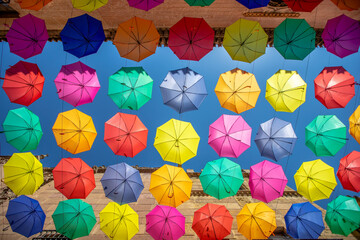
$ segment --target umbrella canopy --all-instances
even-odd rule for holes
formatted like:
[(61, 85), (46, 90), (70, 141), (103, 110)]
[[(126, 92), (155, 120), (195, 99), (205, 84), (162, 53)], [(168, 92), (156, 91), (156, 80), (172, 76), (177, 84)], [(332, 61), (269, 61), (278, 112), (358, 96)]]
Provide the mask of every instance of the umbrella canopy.
[(151, 235), (154, 240), (177, 240), (185, 234), (185, 217), (175, 208), (167, 206), (158, 205), (153, 209), (146, 216), (146, 232)]
[(220, 200), (224, 198), (236, 195), (241, 186), (244, 181), (240, 165), (226, 158), (221, 158), (210, 162), (207, 162), (199, 177), (203, 189), (205, 193), (210, 195)]
[(236, 158), (251, 146), (251, 128), (240, 115), (226, 115), (224, 114), (209, 126), (209, 131), (208, 144), (215, 150), (220, 157), (232, 157)]
[(230, 26), (226, 27), (223, 41), (223, 45), (225, 49), (233, 60), (236, 60), (251, 63), (256, 59), (264, 54), (267, 46), (268, 36), (258, 22), (244, 19), (240, 19)]
[(52, 128), (56, 141), (58, 146), (73, 154), (77, 154), (78, 153), (90, 150), (95, 139), (97, 134), (96, 130), (91, 117), (83, 113), (76, 109), (72, 109), (72, 110), (60, 113), (59, 113), (57, 118)]
[(30, 152), (24, 153), (14, 153), (10, 159), (5, 163), (3, 167), (4, 171), (4, 177), (3, 182), (17, 195), (31, 195), (41, 186), (44, 181), (43, 174), (43, 167), (40, 161)]
[(342, 10), (346, 10), (350, 11), (359, 9), (360, 7), (360, 2), (357, 0), (331, 0), (338, 8)]
[(155, 53), (158, 44), (160, 39), (160, 36), (154, 24), (151, 20), (148, 20), (137, 17), (133, 17), (127, 21), (120, 24), (119, 25), (114, 38), (113, 43), (116, 47), (121, 57), (136, 61), (138, 62), (146, 58)]
[(160, 88), (164, 104), (172, 108), (179, 113), (181, 113), (198, 109), (203, 101), (207, 95), (207, 92), (203, 76), (192, 70), (188, 68), (183, 68), (175, 70), (169, 72), (161, 84)]
[(203, 7), (205, 6), (209, 6), (216, 0), (185, 0), (186, 3), (190, 6), (199, 6)]
[(312, 150), (316, 156), (334, 156), (346, 143), (346, 126), (334, 115), (318, 115), (313, 121), (306, 126), (305, 131), (305, 142), (306, 146)]
[(166, 164), (151, 174), (150, 187), (150, 191), (159, 204), (176, 207), (188, 200), (189, 200), (191, 192), (192, 184), (191, 180), (186, 173), (181, 167), (176, 167)]
[(89, 12), (91, 12), (107, 4), (108, 0), (71, 0), (72, 2), (73, 7), (77, 9), (83, 10)]
[(68, 19), (65, 26), (60, 33), (60, 36), (63, 43), (64, 52), (65, 51), (79, 58), (92, 54), (96, 53), (105, 39), (105, 35), (101, 21), (98, 20), (92, 17), (87, 14), (83, 14), (83, 15), (76, 17)]
[(283, 0), (283, 2), (287, 4), (289, 8), (290, 8), (294, 11), (299, 12), (311, 12), (324, 0)]
[(266, 7), (269, 4), (270, 0), (237, 0), (237, 2), (238, 2), (245, 6), (246, 8), (251, 9), (262, 7)]
[(356, 192), (360, 192), (360, 152), (356, 151), (352, 151), (352, 152), (344, 157), (340, 160), (340, 164), (337, 173), (338, 179), (339, 179), (344, 189), (345, 189)]
[(360, 144), (360, 106), (357, 107), (357, 108), (352, 114), (349, 118), (349, 131), (351, 136)]
[(153, 8), (163, 3), (165, 1), (163, 0), (127, 0), (130, 7), (132, 7), (146, 11), (148, 11)]
[(218, 80), (217, 84), (215, 88), (215, 92), (220, 103), (222, 107), (234, 112), (238, 114), (242, 112), (246, 111), (255, 107), (258, 98), (261, 91), (254, 75), (243, 70), (237, 68), (221, 74)]
[(125, 204), (133, 202), (136, 202), (142, 191), (144, 187), (139, 171), (130, 166), (125, 163), (118, 163), (120, 164), (111, 165), (107, 167), (105, 172), (103, 176), (100, 180), (104, 190), (105, 196), (116, 202), (120, 204)]
[(22, 9), (26, 9), (38, 11), (40, 10), (46, 5), (52, 1), (53, 0), (19, 0), (21, 1), (17, 1), (17, 2), (20, 6)]

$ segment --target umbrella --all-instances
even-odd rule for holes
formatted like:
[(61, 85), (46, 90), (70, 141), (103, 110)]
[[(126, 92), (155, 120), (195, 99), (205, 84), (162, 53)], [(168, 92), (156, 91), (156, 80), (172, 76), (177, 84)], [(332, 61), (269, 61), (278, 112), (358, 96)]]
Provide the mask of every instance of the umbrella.
[(163, 99), (164, 104), (172, 108), (179, 113), (198, 109), (203, 101), (207, 95), (207, 92), (203, 76), (192, 70), (188, 68), (183, 68), (175, 70), (169, 72), (161, 84), (160, 88)]
[(356, 151), (352, 151), (352, 152), (344, 157), (340, 160), (340, 164), (337, 173), (338, 179), (339, 179), (344, 189), (345, 189), (356, 192), (360, 192), (360, 152)]
[(277, 161), (287, 156), (291, 155), (295, 145), (297, 137), (294, 131), (290, 122), (284, 121), (275, 117), (261, 124), (255, 138), (255, 142), (261, 155), (271, 159)]
[(38, 201), (23, 195), (11, 200), (10, 199), (6, 215), (6, 217), (13, 231), (18, 233), (28, 238), (33, 235), (37, 233), (42, 232), (46, 216), (40, 205)]
[(25, 107), (14, 109), (9, 111), (3, 123), (3, 127), (7, 142), (21, 152), (35, 150), (37, 147), (41, 139), (43, 134), (39, 119), (39, 117)]
[(119, 25), (114, 38), (113, 43), (116, 47), (121, 57), (136, 61), (138, 62), (146, 58), (155, 53), (158, 44), (160, 39), (160, 36), (154, 24), (151, 20), (148, 20), (136, 17), (133, 17), (127, 21), (120, 24)]
[(359, 9), (360, 7), (360, 1), (356, 0), (331, 0), (338, 8), (342, 10), (346, 10), (350, 11)]
[(180, 60), (191, 60), (198, 61), (201, 59), (213, 49), (214, 35), (215, 35), (214, 31), (203, 18), (196, 18), (184, 17), (170, 28), (169, 31), (168, 46)]
[(244, 151), (250, 147), (251, 143), (251, 128), (240, 115), (226, 115), (224, 114), (209, 126), (209, 131), (208, 144), (215, 150), (220, 157), (231, 157), (238, 158)]
[(315, 98), (319, 100), (325, 107), (329, 109), (336, 108), (344, 108), (347, 104), (353, 97), (355, 95), (355, 91), (354, 84), (355, 86), (354, 78), (351, 74), (346, 71), (343, 67), (339, 66), (337, 67), (325, 67), (319, 75), (314, 79), (315, 93)]
[(132, 238), (139, 230), (139, 219), (138, 215), (130, 206), (126, 204), (124, 205), (120, 205), (114, 202), (109, 202), (106, 206), (100, 213), (100, 229), (112, 240), (120, 239), (123, 240), (128, 240)]
[(30, 152), (24, 153), (14, 153), (10, 159), (3, 165), (4, 177), (3, 182), (17, 195), (31, 195), (41, 186), (44, 181), (43, 174), (43, 167), (40, 161)]
[(146, 215), (146, 232), (152, 236), (156, 240), (177, 240), (185, 234), (185, 217), (175, 208), (167, 206), (158, 205)]
[(247, 203), (242, 209), (237, 216), (237, 223), (238, 231), (245, 236), (248, 240), (255, 239), (266, 239), (273, 233), (276, 228), (276, 221), (275, 212), (264, 203), (259, 201), (258, 203)]
[(230, 26), (226, 27), (223, 41), (223, 45), (225, 49), (233, 60), (236, 60), (251, 63), (256, 59), (264, 54), (267, 46), (268, 36), (258, 22), (244, 19), (240, 19)]
[(65, 26), (60, 33), (60, 36), (63, 43), (64, 52), (65, 51), (79, 58), (92, 54), (96, 53), (105, 39), (105, 35), (101, 21), (98, 20), (92, 17), (87, 14), (83, 14), (83, 15), (76, 17), (68, 19)]
[(146, 11), (148, 11), (153, 8), (163, 3), (165, 1), (163, 0), (127, 0), (130, 7), (132, 7)]
[(72, 0), (72, 4), (74, 8), (82, 10), (89, 12), (91, 12), (107, 4), (108, 0)]
[(147, 144), (147, 140), (148, 130), (141, 121), (136, 115), (121, 113), (117, 113), (110, 119), (105, 123), (104, 140), (116, 155), (121, 155), (127, 157), (133, 157), (146, 148)]
[(5, 76), (2, 88), (3, 88), (6, 94), (12, 103), (15, 103), (23, 105), (28, 106), (41, 97), (44, 83), (45, 79), (42, 74), (40, 70), (36, 64), (20, 61), (6, 70)]
[(284, 173), (283, 168), (279, 165), (265, 160), (261, 162), (250, 167), (249, 184), (250, 189), (252, 198), (268, 203), (282, 196), (288, 180)]
[(136, 202), (142, 191), (144, 187), (139, 171), (130, 166), (125, 163), (118, 163), (120, 164), (111, 165), (107, 167), (105, 172), (103, 176), (100, 180), (104, 190), (105, 196), (114, 201), (120, 204), (128, 204), (126, 203)]
[(270, 0), (237, 0), (237, 2), (238, 2), (245, 6), (246, 8), (251, 9), (263, 7), (265, 7), (269, 4)]
[(233, 196), (237, 193), (244, 181), (241, 168), (238, 164), (226, 158), (222, 158), (209, 162), (207, 162), (199, 177), (202, 187), (205, 193), (210, 195), (220, 200), (227, 197)]
[(351, 136), (360, 144), (360, 106), (357, 107), (357, 108), (352, 114), (349, 118), (349, 131)]
[(196, 211), (195, 211), (192, 225), (192, 229), (193, 229), (200, 239), (219, 240), (223, 239), (231, 233), (231, 229), (233, 220), (233, 218), (229, 212), (224, 205), (220, 205), (208, 203), (202, 207)]
[(337, 17), (328, 20), (326, 24), (322, 34), (322, 38), (324, 42), (324, 46), (326, 47), (327, 51), (332, 53), (341, 58), (343, 58), (354, 53), (358, 52), (360, 44), (360, 25), (358, 21), (349, 17), (343, 14)]
[(79, 199), (68, 199), (70, 200), (60, 201), (52, 216), (55, 227), (57, 232), (71, 239), (78, 238), (84, 236), (88, 236), (96, 223), (96, 218), (92, 206), (85, 202)]
[(72, 110), (60, 113), (59, 114), (52, 128), (56, 141), (58, 146), (73, 154), (75, 154), (86, 151), (90, 150), (93, 143), (96, 137), (97, 133), (91, 117), (83, 113), (76, 109), (72, 109)]
[(316, 156), (334, 156), (346, 143), (346, 126), (334, 115), (318, 115), (311, 123), (306, 126), (305, 131), (305, 142), (306, 146), (312, 150)]
[(325, 228), (322, 216), (322, 212), (318, 209), (308, 202), (298, 203), (292, 204), (288, 212), (284, 217), (286, 225), (287, 233), (292, 237), (296, 239), (317, 239)]
[(301, 12), (310, 12), (314, 10), (323, 0), (283, 0), (284, 3), (288, 5), (289, 9), (290, 7), (292, 11)]
[(199, 6), (203, 7), (205, 6), (209, 6), (216, 0), (185, 0), (186, 3), (190, 6)]
[(141, 108), (145, 103), (151, 99), (152, 95), (153, 80), (150, 77), (144, 70), (142, 67), (123, 67), (115, 73), (109, 77), (109, 82), (108, 95), (115, 103), (120, 109), (126, 109), (137, 110)]
[(60, 72), (54, 80), (59, 98), (67, 102), (75, 107), (81, 105), (93, 102), (94, 99), (100, 87), (97, 75), (95, 69), (92, 68), (84, 64), (79, 61), (75, 63), (62, 66)]
[(22, 9), (26, 9), (38, 11), (40, 10), (46, 5), (52, 1), (53, 0), (20, 0), (18, 1), (17, 1)]
[(159, 204), (176, 207), (188, 200), (189, 200), (191, 192), (192, 184), (191, 180), (186, 173), (181, 167), (176, 167), (166, 164), (151, 174), (150, 185), (150, 191)]
[(299, 193), (311, 201), (311, 202), (323, 199), (329, 198), (337, 184), (334, 172), (334, 168), (328, 165), (319, 159), (311, 161), (303, 162), (302, 164), (294, 176), (295, 181), (298, 193)]
[(258, 98), (261, 91), (254, 75), (243, 70), (236, 68), (221, 74), (218, 80), (217, 84), (215, 88), (215, 92), (220, 103), (222, 107), (239, 114), (255, 107)]
[(63, 158), (52, 171), (54, 180), (54, 187), (66, 197), (69, 199), (79, 198), (80, 199), (85, 199), (88, 195), (95, 187), (94, 170), (82, 160), (79, 158)]
[(190, 122), (186, 122), (173, 119), (169, 120), (169, 121), (157, 128), (155, 137), (154, 146), (157, 150), (161, 156), (163, 160), (173, 162), (178, 164), (182, 164), (188, 160), (196, 156), (200, 138), (194, 129)]
[(279, 70), (272, 77), (267, 80), (265, 97), (275, 110), (276, 111), (288, 112), (292, 112), (296, 110), (299, 106), (305, 102), (307, 84), (304, 81), (296, 71)]

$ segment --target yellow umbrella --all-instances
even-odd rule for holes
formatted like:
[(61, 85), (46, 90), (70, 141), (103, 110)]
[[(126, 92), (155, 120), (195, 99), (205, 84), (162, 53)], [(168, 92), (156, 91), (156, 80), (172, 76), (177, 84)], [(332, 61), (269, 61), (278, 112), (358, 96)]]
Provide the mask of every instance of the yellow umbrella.
[(154, 144), (155, 147), (163, 159), (163, 160), (172, 162), (182, 164), (191, 158), (196, 156), (200, 138), (192, 126), (191, 123), (172, 119), (167, 122), (161, 126), (157, 128)]
[(75, 8), (89, 12), (91, 12), (107, 4), (108, 0), (71, 0), (72, 2), (73, 7)]
[(257, 203), (247, 203), (242, 209), (237, 216), (237, 223), (238, 231), (248, 239), (267, 239), (273, 232), (276, 228), (276, 221), (275, 212), (264, 203), (262, 201)]
[(238, 114), (245, 111), (255, 107), (258, 97), (261, 91), (256, 80), (255, 76), (252, 74), (237, 68), (232, 70), (224, 73), (220, 75), (219, 79), (215, 88), (215, 92), (222, 107), (232, 111)]
[(275, 110), (276, 111), (288, 112), (292, 112), (296, 110), (299, 106), (305, 102), (306, 90), (307, 85), (296, 71), (280, 70), (267, 80), (265, 97)]
[(91, 117), (75, 109), (59, 114), (54, 124), (52, 129), (58, 146), (64, 149), (73, 154), (75, 154), (86, 151), (90, 150), (93, 143), (96, 137), (97, 133), (95, 128)]
[(173, 207), (177, 207), (178, 206), (189, 199), (191, 194), (192, 182), (191, 180), (182, 168), (169, 165), (165, 165), (160, 168), (151, 174), (150, 187), (150, 191), (155, 198), (159, 204), (166, 205)]
[(111, 239), (117, 239), (128, 240), (132, 238), (139, 230), (139, 224), (138, 215), (128, 204), (120, 205), (114, 202), (109, 202), (106, 206), (100, 213), (100, 229)]
[(318, 200), (325, 199), (329, 198), (334, 188), (336, 187), (337, 183), (335, 178), (334, 169), (319, 159), (313, 161), (303, 162), (302, 164), (294, 176), (295, 181), (297, 189), (297, 192), (304, 196), (312, 202)]
[(3, 165), (4, 171), (4, 183), (17, 195), (32, 195), (41, 185), (44, 181), (43, 174), (43, 167), (40, 161), (30, 152), (24, 153), (14, 153), (10, 159)]
[(360, 106), (357, 107), (357, 108), (349, 118), (349, 131), (352, 137), (354, 137), (356, 141), (360, 144)]

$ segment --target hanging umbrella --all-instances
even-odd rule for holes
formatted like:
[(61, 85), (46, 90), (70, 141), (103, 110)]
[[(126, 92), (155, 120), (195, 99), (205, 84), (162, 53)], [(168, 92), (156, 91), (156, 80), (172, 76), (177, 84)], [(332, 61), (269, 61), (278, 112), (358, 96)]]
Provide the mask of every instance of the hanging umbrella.
[(191, 60), (198, 61), (201, 59), (213, 49), (214, 35), (215, 35), (214, 31), (203, 18), (196, 18), (184, 17), (170, 28), (169, 31), (168, 46), (180, 60)]
[(190, 6), (199, 6), (203, 7), (205, 6), (209, 6), (216, 0), (185, 0), (186, 3)]
[(261, 155), (271, 159), (277, 161), (287, 156), (291, 155), (295, 145), (297, 137), (294, 131), (290, 122), (284, 121), (275, 117), (261, 124), (255, 138), (255, 142)]
[(360, 152), (356, 151), (352, 151), (352, 152), (344, 157), (340, 160), (340, 164), (337, 173), (338, 179), (339, 179), (344, 189), (345, 189), (356, 192), (360, 192)]
[(125, 163), (118, 163), (120, 164), (111, 165), (107, 167), (105, 172), (103, 176), (100, 180), (104, 190), (105, 196), (114, 201), (120, 204), (128, 204), (126, 203), (136, 202), (142, 191), (144, 187), (139, 171), (130, 166)]
[(163, 1), (165, 0), (127, 0), (130, 7), (132, 7), (146, 11), (148, 11), (153, 8), (165, 2)]
[(163, 160), (173, 162), (178, 164), (182, 164), (188, 160), (196, 156), (200, 138), (194, 129), (191, 123), (172, 119), (157, 128), (154, 144), (154, 146), (157, 150), (161, 156)]
[(51, 2), (53, 0), (19, 0), (17, 2), (22, 9), (34, 10), (37, 11), (41, 10), (44, 6)]
[(292, 11), (299, 12), (311, 12), (324, 0), (283, 0), (284, 3), (288, 5), (288, 6)]
[(222, 158), (209, 162), (207, 162), (199, 177), (203, 190), (207, 194), (216, 198), (220, 200), (227, 197), (233, 196), (237, 193), (244, 181), (241, 168), (238, 164), (226, 158)]
[(28, 238), (34, 234), (42, 232), (46, 216), (40, 205), (38, 201), (23, 195), (11, 200), (10, 199), (6, 215), (6, 217), (11, 227), (13, 232), (16, 232)]
[(209, 126), (209, 131), (208, 144), (213, 148), (220, 157), (231, 157), (238, 158), (244, 151), (250, 147), (251, 143), (251, 128), (240, 115), (226, 115), (224, 114)]
[(176, 207), (188, 200), (189, 200), (191, 192), (192, 184), (191, 180), (186, 173), (181, 167), (176, 167), (166, 164), (151, 174), (150, 185), (150, 191), (159, 204)]
[(188, 68), (181, 68), (183, 69), (174, 70), (169, 72), (161, 84), (160, 88), (164, 104), (169, 106), (175, 110), (179, 113), (181, 113), (193, 110), (197, 110), (207, 95), (207, 92), (203, 76), (192, 70)]
[(330, 0), (341, 10), (347, 10), (349, 11), (356, 10), (360, 8), (360, 1), (356, 0)]
[(243, 70), (237, 68), (221, 74), (218, 80), (217, 84), (215, 88), (215, 92), (220, 103), (222, 107), (234, 112), (238, 114), (242, 112), (246, 111), (255, 107), (258, 97), (261, 91), (254, 75)]
[(56, 141), (58, 146), (73, 154), (75, 154), (86, 151), (90, 150), (95, 139), (97, 134), (96, 130), (91, 117), (83, 113), (76, 109), (60, 113), (59, 114), (52, 128)]
[(306, 146), (312, 150), (316, 156), (334, 156), (346, 143), (346, 126), (334, 115), (318, 115), (311, 123), (306, 126), (305, 131), (305, 142)]
[(107, 4), (108, 0), (71, 0), (72, 2), (73, 7), (77, 9), (83, 10), (89, 12), (91, 12)]
[(185, 234), (185, 217), (175, 208), (167, 206), (158, 205), (146, 215), (146, 232), (151, 235), (154, 240), (177, 240)]
[(83, 14), (83, 15), (76, 17), (68, 19), (65, 26), (60, 33), (60, 36), (63, 43), (64, 52), (65, 51), (79, 58), (92, 54), (96, 53), (105, 39), (105, 35), (101, 21), (98, 20), (92, 17), (87, 14)]
[(270, 0), (237, 0), (237, 2), (238, 2), (245, 6), (246, 8), (251, 9), (263, 7), (265, 7), (269, 4)]
[(254, 21), (242, 19), (240, 19), (230, 26), (226, 27), (223, 41), (223, 45), (225, 49), (233, 60), (236, 60), (251, 63), (256, 59), (264, 54), (267, 46), (268, 36), (260, 25), (258, 21)]
[(4, 173), (4, 177), (3, 182), (17, 195), (31, 195), (41, 186), (44, 181), (43, 174), (43, 167), (40, 161), (30, 152), (24, 153), (14, 153), (10, 159), (4, 164), (3, 168)]
[(349, 131), (351, 136), (360, 144), (360, 106), (357, 107), (357, 108), (352, 114), (349, 118)]
[(192, 229), (193, 229), (200, 239), (219, 240), (223, 239), (231, 233), (231, 229), (233, 220), (233, 218), (229, 212), (224, 205), (220, 205), (208, 203), (202, 207), (196, 211), (195, 211), (192, 225)]
[(116, 47), (121, 57), (136, 61), (138, 62), (146, 58), (155, 53), (158, 44), (160, 39), (160, 36), (154, 24), (151, 20), (148, 20), (136, 17), (133, 17), (127, 21), (120, 24), (119, 25), (114, 38), (113, 43)]

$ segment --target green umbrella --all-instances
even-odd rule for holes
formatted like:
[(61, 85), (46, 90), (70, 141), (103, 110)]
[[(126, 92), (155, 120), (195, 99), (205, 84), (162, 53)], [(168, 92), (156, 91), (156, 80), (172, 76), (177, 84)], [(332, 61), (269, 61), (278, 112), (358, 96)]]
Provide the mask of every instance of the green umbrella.
[(360, 227), (360, 208), (357, 202), (354, 198), (340, 195), (334, 200), (329, 203), (326, 211), (325, 220), (329, 227), (332, 233), (347, 236), (355, 230)]
[(205, 6), (209, 6), (216, 0), (185, 0), (186, 3), (191, 6), (199, 6), (203, 7)]
[(11, 110), (8, 113), (3, 124), (3, 127), (7, 142), (17, 149), (18, 151), (22, 152), (34, 150), (36, 149), (40, 141), (43, 134), (40, 123), (39, 117), (23, 106), (22, 108)]
[(274, 46), (277, 50), (285, 59), (302, 60), (315, 49), (315, 41), (316, 33), (314, 29), (303, 19), (290, 19), (286, 18), (274, 31)]
[(346, 126), (334, 115), (319, 115), (308, 125), (305, 130), (306, 146), (310, 148), (314, 152), (316, 156), (334, 156), (346, 143)]
[(204, 192), (220, 200), (221, 199), (231, 196), (234, 196), (238, 191), (242, 184), (244, 180), (242, 174), (241, 166), (231, 161), (226, 158), (221, 158), (207, 163), (200, 176), (199, 176)]
[(69, 199), (71, 200), (60, 201), (55, 211), (52, 216), (55, 225), (56, 231), (62, 234), (71, 239), (77, 238), (89, 235), (96, 222), (96, 220), (92, 206), (85, 202), (79, 199)]
[(108, 94), (110, 97), (120, 109), (126, 109), (137, 110), (141, 107), (148, 101), (151, 99), (152, 93), (153, 81), (150, 77), (144, 70), (142, 67), (123, 67), (118, 71), (114, 74), (109, 77), (109, 85)]

